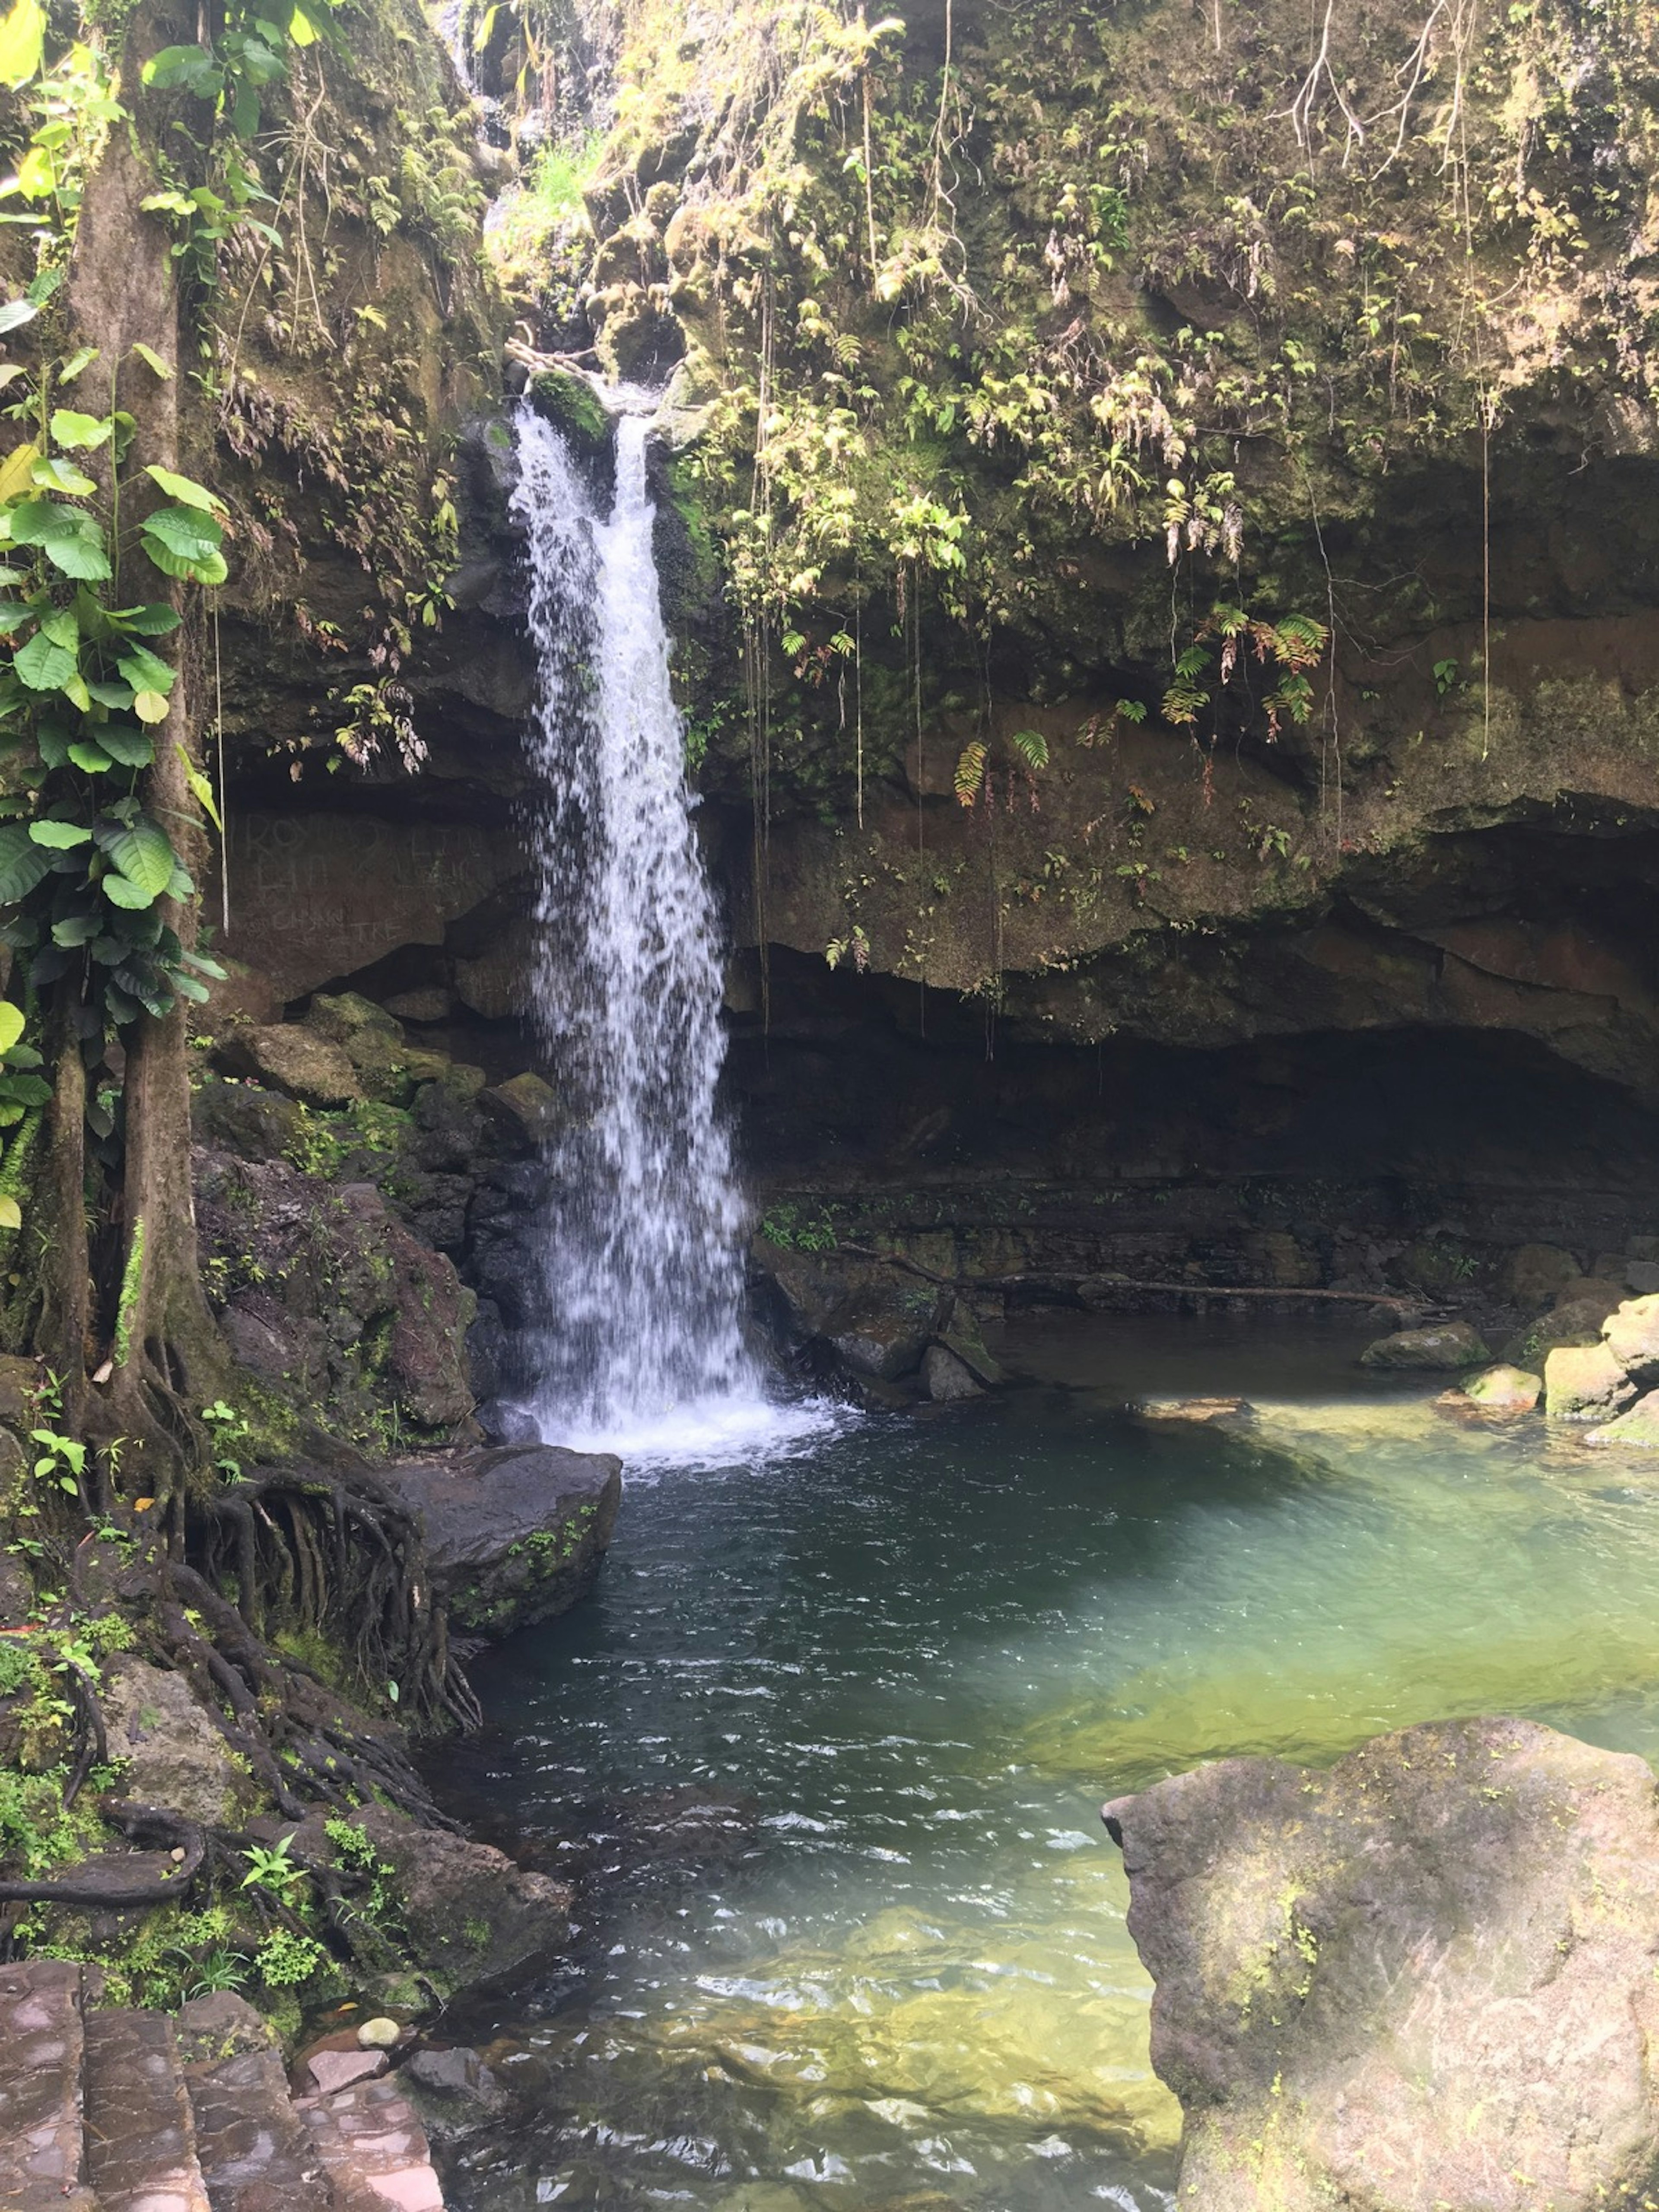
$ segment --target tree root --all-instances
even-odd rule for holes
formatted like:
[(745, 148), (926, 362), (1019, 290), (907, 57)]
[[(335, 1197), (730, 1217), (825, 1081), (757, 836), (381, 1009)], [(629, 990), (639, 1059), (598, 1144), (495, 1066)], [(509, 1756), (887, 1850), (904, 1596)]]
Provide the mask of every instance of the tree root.
[(178, 1860), (168, 1859), (164, 1870), (123, 1881), (118, 1853), (87, 1863), (79, 1874), (54, 1881), (27, 1881), (0, 1880), (0, 1902), (42, 1903), (73, 1905), (97, 1911), (173, 1904), (184, 1894), (199, 1870), (208, 1849), (208, 1833), (202, 1826), (167, 1809), (108, 1797), (100, 1802), (100, 1815), (136, 1841), (183, 1853)]

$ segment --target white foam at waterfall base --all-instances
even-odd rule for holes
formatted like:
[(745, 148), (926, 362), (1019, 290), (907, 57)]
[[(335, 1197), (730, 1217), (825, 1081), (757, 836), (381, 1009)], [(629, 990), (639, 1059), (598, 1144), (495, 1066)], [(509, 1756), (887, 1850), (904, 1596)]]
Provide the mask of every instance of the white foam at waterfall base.
[(616, 423), (614, 492), (609, 501), (557, 429), (526, 405), (517, 420), (520, 477), (513, 504), (527, 537), (539, 696), (528, 743), (541, 800), (533, 841), (537, 881), (533, 1016), (572, 1115), (550, 1150), (553, 1186), (543, 1244), (546, 1322), (535, 1339), (528, 1411), (546, 1441), (617, 1450), (631, 1461), (724, 1460), (787, 1449), (832, 1419), (830, 1408), (779, 1403), (743, 1331), (745, 1212), (717, 1088), (725, 1053), (719, 919), (697, 842), (658, 586), (647, 466), (649, 421), (629, 412)]

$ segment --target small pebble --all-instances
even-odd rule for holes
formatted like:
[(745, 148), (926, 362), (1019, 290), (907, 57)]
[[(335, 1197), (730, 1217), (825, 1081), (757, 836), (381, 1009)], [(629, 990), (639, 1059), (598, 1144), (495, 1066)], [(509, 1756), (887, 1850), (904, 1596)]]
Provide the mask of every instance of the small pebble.
[(173, 1847), (169, 1855), (171, 1861), (175, 1864), (183, 1863), (186, 1856), (185, 1850), (181, 1847)]
[(390, 2048), (398, 2041), (402, 2032), (398, 2022), (387, 2017), (380, 2016), (368, 2020), (360, 2025), (356, 2032), (358, 2044), (364, 2048)]

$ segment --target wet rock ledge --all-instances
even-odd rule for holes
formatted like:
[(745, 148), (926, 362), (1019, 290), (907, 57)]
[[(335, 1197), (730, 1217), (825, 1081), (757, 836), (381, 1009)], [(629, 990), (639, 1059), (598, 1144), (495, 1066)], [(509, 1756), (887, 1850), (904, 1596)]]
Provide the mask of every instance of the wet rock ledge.
[(1659, 2093), (1648, 2056), (1659, 2026), (1659, 1822), (1654, 1773), (1642, 1759), (1595, 1748), (1532, 1723), (1492, 1718), (1419, 1726), (1371, 1742), (1322, 1773), (1259, 1758), (1221, 1760), (1104, 1807), (1131, 1880), (1129, 1927), (1155, 1984), (1152, 2060), (1186, 2113), (1179, 2203), (1192, 2212), (1308, 2212), (1340, 2203), (1377, 2212), (1538, 2212), (1648, 2203), (1659, 2175)]

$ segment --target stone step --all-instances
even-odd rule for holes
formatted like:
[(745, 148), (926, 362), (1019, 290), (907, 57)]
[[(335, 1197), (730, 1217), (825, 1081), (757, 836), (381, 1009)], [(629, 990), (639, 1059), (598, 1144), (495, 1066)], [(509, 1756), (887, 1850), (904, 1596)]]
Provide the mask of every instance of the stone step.
[(210, 2212), (210, 2202), (197, 2155), (194, 2123), (177, 2052), (173, 2021), (164, 2013), (94, 2008), (85, 2014), (83, 2075), (87, 2172), (100, 2212)]
[(336, 2212), (444, 2212), (444, 2201), (421, 2123), (393, 2079), (363, 2080), (331, 2093), (299, 2099), (296, 2105), (333, 2186)]
[(86, 2181), (83, 2160), (82, 2088), (83, 2031), (80, 2008), (81, 1977), (79, 1966), (51, 1960), (0, 1966), (0, 2208), (13, 2212), (94, 2212), (94, 2200)]
[(179, 2036), (196, 2132), (197, 2154), (212, 2212), (334, 2212), (336, 2199), (312, 2135), (292, 2105), (282, 2060), (269, 2027), (248, 2003), (227, 1992), (186, 2003), (179, 2014)]

